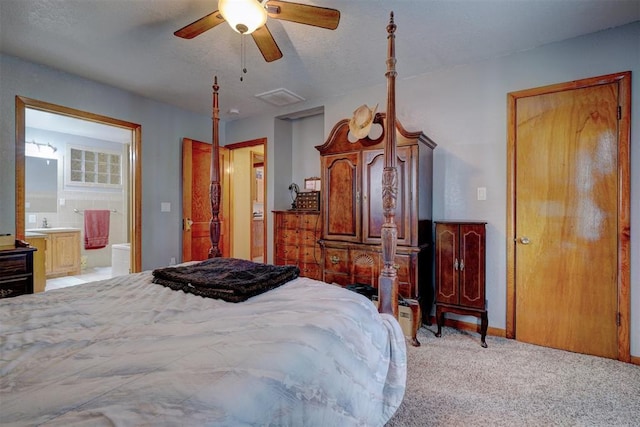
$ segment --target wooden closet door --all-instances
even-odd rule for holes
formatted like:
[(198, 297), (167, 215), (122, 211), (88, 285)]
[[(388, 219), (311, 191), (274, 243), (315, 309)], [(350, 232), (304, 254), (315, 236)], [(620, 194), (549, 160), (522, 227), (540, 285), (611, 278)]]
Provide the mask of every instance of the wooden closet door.
[[(384, 222), (384, 214), (382, 200), (382, 176), (384, 168), (384, 150), (370, 150), (363, 152), (363, 182), (362, 186), (363, 196), (362, 222), (363, 228), (363, 243), (381, 244), (381, 229)], [(412, 152), (410, 146), (397, 147), (397, 157), (396, 164), (398, 176), (397, 199), (395, 220), (397, 228), (397, 245), (411, 245), (411, 198), (407, 196), (410, 194)]]
[(609, 84), (547, 93), (517, 99), (517, 117), (515, 230), (516, 334), (518, 340), (545, 346), (612, 358), (617, 356), (618, 270), (618, 139), (618, 82)]
[(361, 177), (360, 164), (361, 160), (359, 152), (330, 155), (322, 157), (322, 164), (324, 189), (327, 193), (326, 202), (324, 208), (324, 230), (323, 237), (327, 239), (354, 242), (359, 242), (361, 237)]

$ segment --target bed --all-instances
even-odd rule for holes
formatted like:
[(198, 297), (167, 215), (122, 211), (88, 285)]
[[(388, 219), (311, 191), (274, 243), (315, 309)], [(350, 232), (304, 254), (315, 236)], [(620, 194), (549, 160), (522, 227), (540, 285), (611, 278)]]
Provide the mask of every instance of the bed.
[[(205, 266), (215, 271), (220, 233), (220, 184), (218, 166), (218, 87), (215, 79), (210, 199), (212, 215), (210, 226), (211, 247), (209, 260), (122, 276), (76, 287), (0, 300), (0, 424), (9, 426), (132, 425), (311, 426), (382, 426), (392, 417), (404, 397), (406, 378), (406, 341), (397, 319), (397, 279), (393, 265), (395, 247), (393, 218), (395, 202), (393, 160), (385, 170), (382, 196), (386, 206), (383, 243), (384, 268), (379, 281), (379, 310), (364, 295), (294, 274), (268, 286), (257, 286), (258, 292), (239, 295), (231, 302), (212, 296), (194, 276), (181, 283), (173, 272), (190, 273)], [(394, 121), (395, 73), (393, 14), (389, 25), (388, 96), (388, 113)], [(386, 141), (392, 160), (395, 134)], [(221, 285), (213, 296), (236, 290)], [(173, 280), (173, 286), (160, 279)]]

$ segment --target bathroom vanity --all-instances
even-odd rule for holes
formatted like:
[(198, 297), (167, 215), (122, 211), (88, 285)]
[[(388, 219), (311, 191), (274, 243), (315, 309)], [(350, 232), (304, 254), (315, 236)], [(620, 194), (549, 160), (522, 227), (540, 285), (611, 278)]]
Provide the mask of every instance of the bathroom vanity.
[[(81, 271), (80, 255), (81, 247), (81, 242), (80, 229), (68, 227), (57, 227), (55, 228), (46, 228), (30, 229), (26, 230), (26, 240), (31, 243), (32, 238), (38, 239), (40, 235), (44, 235), (44, 269), (46, 278), (58, 277), (68, 275), (78, 275)], [(37, 242), (33, 242), (32, 246), (36, 246)]]

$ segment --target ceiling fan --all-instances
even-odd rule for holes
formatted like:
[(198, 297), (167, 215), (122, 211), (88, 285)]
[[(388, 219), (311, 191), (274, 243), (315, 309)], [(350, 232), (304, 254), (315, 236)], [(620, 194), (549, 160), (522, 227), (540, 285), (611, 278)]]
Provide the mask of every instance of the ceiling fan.
[(271, 0), (219, 0), (217, 10), (174, 32), (175, 36), (187, 39), (191, 39), (211, 29), (225, 21), (237, 32), (241, 34), (250, 34), (267, 63), (280, 59), (283, 55), (266, 24), (267, 16), (276, 19), (284, 20), (333, 30), (337, 28), (340, 18), (339, 10), (292, 2)]

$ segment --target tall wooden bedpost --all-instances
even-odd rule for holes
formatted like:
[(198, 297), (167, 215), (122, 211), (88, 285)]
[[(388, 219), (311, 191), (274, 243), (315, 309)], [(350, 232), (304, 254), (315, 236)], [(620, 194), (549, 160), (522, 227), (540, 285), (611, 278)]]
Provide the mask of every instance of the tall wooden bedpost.
[(208, 258), (221, 257), (221, 252), (219, 248), (220, 234), (221, 229), (219, 216), (221, 197), (221, 189), (219, 163), (219, 117), (218, 94), (219, 87), (217, 81), (217, 76), (214, 77), (213, 94), (212, 141), (212, 147), (210, 167), (210, 203), (212, 216), (210, 220), (209, 226), (211, 246), (208, 253)]
[(387, 106), (384, 153), (384, 167), (382, 179), (382, 196), (384, 220), (381, 231), (383, 267), (379, 277), (378, 289), (379, 295), (379, 311), (383, 313), (390, 313), (398, 318), (398, 278), (395, 266), (395, 260), (397, 240), (397, 226), (395, 222), (395, 217), (397, 193), (396, 141), (395, 87), (395, 78), (397, 74), (395, 70), (396, 59), (395, 54), (395, 33), (396, 27), (393, 12), (391, 12), (389, 24), (387, 26), (388, 37), (387, 82)]

